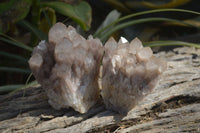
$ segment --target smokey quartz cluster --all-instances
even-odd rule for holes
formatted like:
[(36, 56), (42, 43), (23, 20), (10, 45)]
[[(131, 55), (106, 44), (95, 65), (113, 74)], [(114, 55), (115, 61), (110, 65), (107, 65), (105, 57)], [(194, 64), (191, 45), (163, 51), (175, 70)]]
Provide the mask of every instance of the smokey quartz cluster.
[(166, 68), (166, 62), (165, 62), (154, 57), (151, 48), (147, 47), (143, 47), (141, 42), (137, 37), (129, 43), (122, 43), (122, 39), (117, 43), (112, 37), (105, 43), (105, 54), (103, 58), (103, 68), (102, 83), (102, 87), (101, 94), (107, 109), (113, 110), (123, 114), (127, 114), (136, 104), (154, 88), (158, 80), (159, 76)]
[[(129, 111), (145, 96), (154, 88), (161, 74), (166, 68), (166, 62), (154, 57), (151, 48), (147, 47), (143, 47), (141, 41), (136, 38), (130, 42), (124, 42), (120, 39), (117, 43), (112, 37), (107, 41), (104, 47), (99, 39), (94, 39), (90, 35), (87, 40), (77, 33), (75, 29), (71, 26), (66, 27), (63, 23), (57, 23), (50, 29), (48, 37), (49, 38), (48, 42), (44, 41), (41, 41), (38, 46), (34, 48), (32, 56), (29, 61), (30, 67), (36, 79), (42, 86), (45, 90), (49, 99), (50, 105), (56, 109), (72, 107), (77, 111), (81, 113), (85, 113), (96, 103), (101, 93), (103, 99), (107, 109), (111, 109), (120, 113), (125, 114)], [(98, 80), (99, 74), (102, 79)], [(101, 64), (103, 64), (103, 71), (102, 69)], [(98, 81), (100, 81), (98, 87)]]
[(37, 47), (35, 47), (32, 56), (29, 61), (30, 67), (35, 77), (45, 90), (49, 98), (49, 103), (56, 109), (72, 107), (77, 111), (81, 113), (84, 113), (88, 111), (90, 107), (94, 105), (97, 101), (99, 97), (98, 80), (98, 75), (102, 57), (104, 51), (103, 50), (102, 44), (99, 39), (94, 39), (90, 35), (87, 40), (77, 33), (75, 29), (71, 26), (66, 27), (63, 23), (57, 23), (50, 29), (48, 37), (49, 37), (49, 42), (41, 41)]

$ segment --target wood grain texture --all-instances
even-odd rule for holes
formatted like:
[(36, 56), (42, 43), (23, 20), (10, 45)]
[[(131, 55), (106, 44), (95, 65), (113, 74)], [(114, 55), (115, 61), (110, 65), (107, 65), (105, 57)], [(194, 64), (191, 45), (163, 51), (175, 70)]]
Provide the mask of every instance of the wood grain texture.
[(101, 99), (87, 114), (81, 114), (70, 108), (69, 109), (55, 110), (51, 108), (47, 101), (47, 97), (43, 89), (40, 87), (29, 88), (7, 95), (0, 96), (0, 132), (4, 133), (15, 132), (27, 132), (31, 133), (40, 132), (51, 132), (49, 133), (62, 132), (64, 133), (71, 132), (79, 133), (84, 132), (118, 132), (122, 133), (131, 132), (140, 132), (144, 133), (159, 132), (200, 132), (200, 49), (184, 47), (180, 47), (167, 52), (161, 52), (155, 55), (158, 57), (168, 61), (168, 69), (162, 76), (159, 83), (153, 91), (133, 109), (129, 113), (126, 117), (114, 112), (106, 110), (104, 105)]

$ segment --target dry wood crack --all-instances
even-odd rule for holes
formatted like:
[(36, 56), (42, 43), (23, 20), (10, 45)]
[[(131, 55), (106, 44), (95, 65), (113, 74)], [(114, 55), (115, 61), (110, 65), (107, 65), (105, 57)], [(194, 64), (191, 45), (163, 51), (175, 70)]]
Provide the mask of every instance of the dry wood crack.
[[(120, 128), (121, 129), (131, 127), (133, 125), (139, 124), (146, 123), (153, 120), (163, 119), (161, 118), (163, 117), (158, 115), (164, 112), (167, 112), (167, 110), (172, 109), (180, 108), (184, 106), (190, 105), (191, 104), (200, 103), (200, 99), (199, 97), (183, 96), (178, 96), (162, 102), (161, 103), (157, 103), (156, 105), (152, 107), (151, 112), (149, 112), (143, 115), (142, 114), (140, 118), (138, 118), (127, 120), (121, 121), (117, 123), (113, 124), (103, 127), (96, 128), (89, 131), (88, 132), (88, 133), (93, 132), (101, 132), (106, 131), (110, 132), (119, 131), (118, 129)], [(170, 122), (165, 122), (167, 123), (160, 123), (160, 125), (168, 124)]]
[(25, 93), (21, 90), (11, 94), (0, 96), (0, 132), (53, 132), (121, 132), (161, 132), (165, 131), (170, 132), (200, 132), (200, 49), (181, 47), (168, 52), (161, 52), (156, 55), (168, 61), (168, 70), (163, 75), (160, 82), (150, 95), (149, 95), (142, 101), (125, 117), (114, 112), (106, 110), (101, 100), (86, 114), (81, 114), (71, 109), (54, 110), (47, 102), (47, 97), (42, 88), (38, 87), (25, 89)]

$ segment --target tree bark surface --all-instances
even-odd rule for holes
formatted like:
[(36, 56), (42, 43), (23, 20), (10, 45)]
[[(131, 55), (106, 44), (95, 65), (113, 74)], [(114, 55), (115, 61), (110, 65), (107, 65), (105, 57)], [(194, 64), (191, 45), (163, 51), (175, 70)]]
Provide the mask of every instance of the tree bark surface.
[(88, 113), (82, 114), (79, 113), (70, 108), (69, 109), (55, 110), (48, 104), (48, 99), (44, 91), (41, 87), (32, 87), (9, 94), (0, 96), (0, 133), (19, 132), (37, 133), (41, 132), (56, 133), (62, 132), (64, 133), (105, 132), (120, 132), (118, 133), (133, 132), (152, 133), (159, 132), (200, 132), (200, 49), (185, 47), (179, 47), (167, 52), (159, 52), (156, 56), (168, 62), (168, 68), (161, 77), (159, 83), (153, 91), (146, 97), (134, 108), (129, 112), (126, 117), (112, 111), (106, 110), (101, 99)]

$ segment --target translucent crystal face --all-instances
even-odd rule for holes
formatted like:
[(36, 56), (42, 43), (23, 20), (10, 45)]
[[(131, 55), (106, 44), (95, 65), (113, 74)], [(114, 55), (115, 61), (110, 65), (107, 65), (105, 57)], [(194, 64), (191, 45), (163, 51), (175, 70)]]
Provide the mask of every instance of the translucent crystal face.
[(130, 44), (128, 42), (122, 43), (122, 39), (117, 43), (112, 37), (105, 43), (105, 54), (103, 58), (103, 68), (102, 85), (102, 89), (101, 94), (103, 98), (107, 108), (125, 114), (135, 106), (138, 102), (140, 100), (150, 92), (155, 86), (158, 80), (159, 75), (166, 69), (166, 64), (165, 62), (154, 57), (151, 48), (147, 47), (143, 47), (141, 41), (136, 38), (132, 40)]
[(78, 34), (77, 34), (75, 29), (71, 26), (67, 27), (61, 23), (57, 23), (50, 29), (49, 34), (49, 43), (42, 41), (34, 50), (32, 56), (29, 61), (30, 67), (35, 77), (45, 90), (49, 98), (49, 103), (56, 109), (67, 107), (71, 107), (80, 112), (80, 113), (84, 113), (88, 111), (91, 106), (95, 104), (99, 97), (98, 81), (97, 79), (103, 51), (102, 43), (97, 39), (93, 39), (92, 36), (87, 40)]

